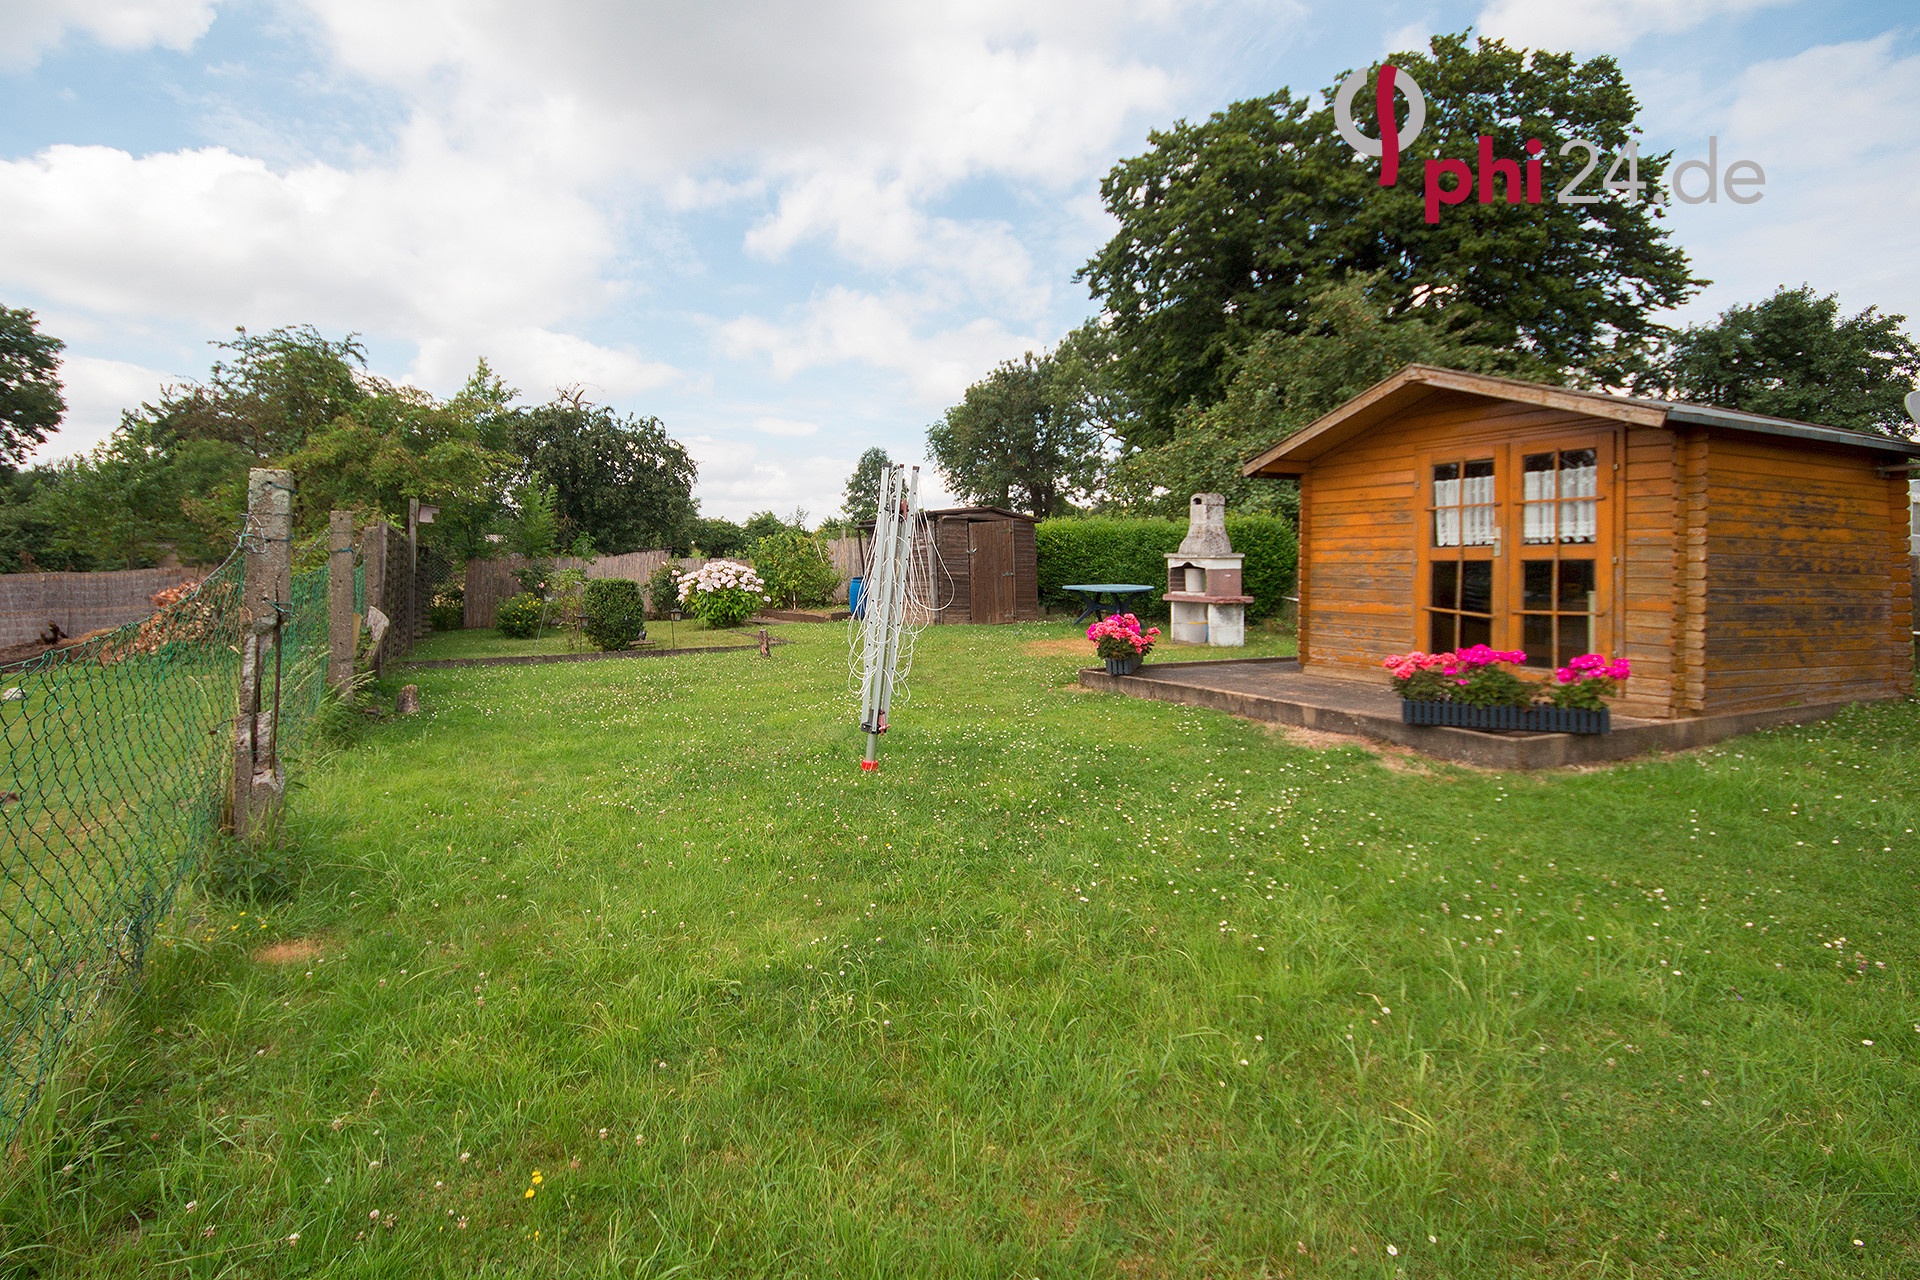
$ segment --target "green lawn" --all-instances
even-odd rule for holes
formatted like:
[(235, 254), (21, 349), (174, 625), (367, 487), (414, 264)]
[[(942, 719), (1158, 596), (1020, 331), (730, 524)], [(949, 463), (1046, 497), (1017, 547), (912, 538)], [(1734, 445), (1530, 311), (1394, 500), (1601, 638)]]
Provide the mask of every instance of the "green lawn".
[[(407, 659), (411, 661), (596, 652), (594, 645), (583, 641), (573, 641), (566, 633), (550, 631), (536, 639), (512, 639), (491, 628), (435, 632), (416, 644)], [(652, 648), (689, 648), (757, 644), (759, 626), (712, 630), (699, 620), (689, 619), (678, 622), (648, 621), (646, 639)], [(823, 624), (777, 624), (766, 627), (772, 637), (785, 638), (797, 627)]]
[(195, 900), (73, 1064), (0, 1198), (0, 1272), (52, 1276), (1913, 1276), (1920, 1273), (1920, 1000), (1914, 990), (1920, 704), (1871, 708), (1682, 757), (1548, 776), (1487, 774), (1344, 746), (1316, 750), (1220, 714), (1078, 690), (1068, 626), (928, 629), (876, 775), (862, 777), (842, 627), (794, 627), (770, 660), (755, 655), (395, 673), (420, 685), (424, 713), (382, 723), (308, 775), (292, 800), (300, 890), (278, 906)]

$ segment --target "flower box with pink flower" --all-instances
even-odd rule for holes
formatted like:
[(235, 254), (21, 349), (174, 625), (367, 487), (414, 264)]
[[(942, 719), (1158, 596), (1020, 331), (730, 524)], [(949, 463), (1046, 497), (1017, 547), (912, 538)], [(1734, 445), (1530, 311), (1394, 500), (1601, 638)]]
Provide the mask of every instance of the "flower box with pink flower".
[(1389, 656), (1383, 663), (1402, 698), (1402, 723), (1482, 729), (1589, 734), (1610, 732), (1610, 711), (1605, 702), (1631, 674), (1629, 661), (1591, 653), (1573, 659), (1544, 682), (1524, 681), (1512, 668), (1526, 662), (1526, 653), (1475, 645), (1453, 652), (1429, 654), (1417, 651)]

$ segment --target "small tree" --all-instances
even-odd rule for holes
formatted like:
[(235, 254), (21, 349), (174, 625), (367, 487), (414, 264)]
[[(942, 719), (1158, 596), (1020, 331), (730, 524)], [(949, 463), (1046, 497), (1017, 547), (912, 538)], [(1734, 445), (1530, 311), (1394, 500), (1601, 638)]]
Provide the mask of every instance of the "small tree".
[(603, 651), (623, 650), (645, 635), (643, 600), (639, 584), (628, 579), (594, 579), (586, 584), (583, 605), (585, 638)]
[(17, 465), (57, 428), (66, 408), (58, 375), (59, 354), (65, 346), (60, 340), (39, 332), (33, 311), (0, 306), (0, 465)]
[(969, 501), (1025, 510), (1040, 517), (1062, 514), (1069, 508), (1071, 495), (1088, 493), (1097, 486), (1103, 460), (1102, 435), (1089, 420), (1074, 368), (1050, 356), (1037, 357), (1029, 351), (1021, 360), (1004, 362), (985, 379), (968, 388), (962, 401), (926, 430), (930, 454), (947, 484)]
[(842, 517), (848, 523), (856, 526), (875, 517), (878, 505), (881, 477), (892, 461), (885, 449), (871, 446), (863, 452), (846, 484), (843, 498)]
[(762, 538), (756, 543), (752, 558), (755, 570), (762, 578), (767, 593), (776, 602), (790, 608), (809, 607), (828, 603), (838, 582), (838, 574), (821, 539), (813, 534), (789, 530)]
[(541, 595), (552, 572), (558, 533), (555, 488), (527, 483), (516, 491), (514, 500), (519, 511), (509, 533), (509, 544), (513, 551), (523, 557), (528, 563), (516, 573), (524, 590), (537, 595)]

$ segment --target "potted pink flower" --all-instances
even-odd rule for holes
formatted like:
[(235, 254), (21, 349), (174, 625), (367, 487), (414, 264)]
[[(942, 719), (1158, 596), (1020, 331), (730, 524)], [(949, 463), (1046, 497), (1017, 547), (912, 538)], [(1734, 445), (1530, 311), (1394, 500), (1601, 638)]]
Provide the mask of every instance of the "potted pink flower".
[(1119, 676), (1135, 672), (1160, 635), (1158, 627), (1142, 629), (1140, 621), (1133, 613), (1112, 615), (1093, 624), (1087, 631), (1088, 639), (1095, 642), (1098, 656), (1104, 661), (1109, 674)]

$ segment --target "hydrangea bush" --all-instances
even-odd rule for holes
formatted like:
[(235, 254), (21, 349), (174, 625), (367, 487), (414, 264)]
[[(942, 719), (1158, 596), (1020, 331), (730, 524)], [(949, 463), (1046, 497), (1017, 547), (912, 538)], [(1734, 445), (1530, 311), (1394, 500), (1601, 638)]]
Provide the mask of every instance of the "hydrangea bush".
[(679, 578), (679, 596), (686, 610), (716, 629), (742, 625), (762, 604), (770, 602), (764, 583), (749, 565), (719, 558), (709, 561), (696, 570)]
[(1087, 629), (1087, 637), (1096, 643), (1098, 657), (1104, 660), (1121, 660), (1146, 656), (1160, 636), (1160, 630), (1156, 627), (1143, 630), (1139, 619), (1131, 613), (1113, 615), (1098, 621)]
[(1521, 678), (1510, 668), (1526, 661), (1525, 652), (1496, 650), (1486, 645), (1475, 645), (1452, 652), (1430, 653), (1418, 651), (1388, 656), (1381, 665), (1389, 672), (1396, 690), (1405, 700), (1452, 702), (1485, 707), (1526, 707), (1542, 702), (1573, 709), (1598, 710), (1604, 706), (1603, 698), (1616, 692), (1618, 683), (1631, 676), (1627, 659), (1610, 660), (1599, 654), (1582, 655), (1556, 671), (1552, 682), (1532, 683)]

